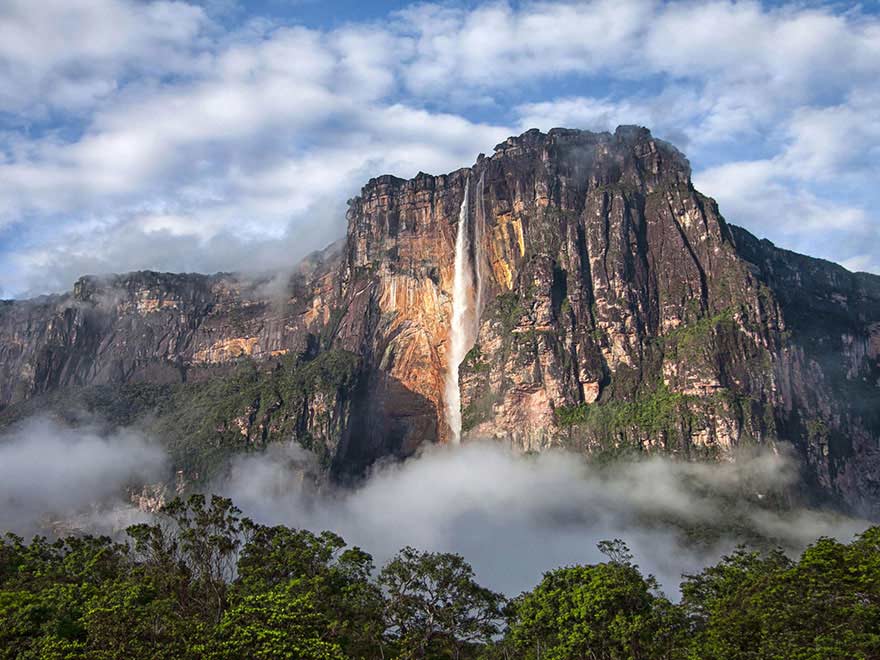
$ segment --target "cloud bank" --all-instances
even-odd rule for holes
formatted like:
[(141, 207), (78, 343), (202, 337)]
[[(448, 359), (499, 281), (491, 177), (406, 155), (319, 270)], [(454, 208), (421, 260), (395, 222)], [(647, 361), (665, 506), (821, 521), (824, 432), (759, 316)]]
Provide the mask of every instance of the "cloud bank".
[(46, 418), (33, 418), (0, 436), (0, 530), (28, 535), (40, 532), (64, 531), (92, 525), (100, 520), (102, 528), (133, 521), (133, 513), (126, 505), (126, 486), (138, 487), (146, 482), (159, 480), (166, 476), (167, 458), (164, 450), (135, 431), (123, 430), (110, 434), (103, 433), (97, 427), (69, 428)]
[[(497, 442), (477, 442), (458, 447), (432, 447), (406, 462), (381, 464), (355, 489), (342, 489), (319, 483), (316, 458), (295, 444), (271, 444), (264, 452), (237, 456), (207, 491), (226, 495), (256, 522), (335, 532), (373, 554), (379, 566), (406, 545), (434, 551), (462, 553), (485, 584), (512, 595), (536, 585), (544, 571), (568, 564), (602, 561), (596, 542), (620, 537), (630, 544), (642, 569), (658, 576), (667, 591), (674, 594), (682, 574), (700, 570), (744, 539), (731, 530), (697, 543), (684, 532), (699, 528), (746, 529), (796, 551), (823, 534), (848, 539), (868, 526), (868, 522), (799, 508), (782, 510), (753, 506), (756, 501), (777, 496), (797, 479), (796, 463), (785, 453), (766, 452), (742, 457), (734, 462), (709, 465), (677, 462), (659, 457), (602, 468), (590, 465), (580, 456), (554, 450), (533, 456), (520, 456)], [(162, 450), (134, 431), (99, 432), (96, 427), (71, 429), (37, 417), (0, 438), (0, 528), (22, 534), (88, 532), (120, 534), (126, 526), (150, 517), (132, 504), (127, 492), (169, 477), (169, 465)]]
[(147, 268), (178, 271), (281, 269), (343, 233), (345, 203), (368, 178), (387, 172), (409, 177), (420, 171), (445, 172), (472, 162), (477, 153), (526, 128), (565, 125), (603, 131), (623, 123), (644, 123), (688, 152), (702, 191), (717, 198), (728, 219), (789, 247), (880, 273), (876, 182), (880, 160), (880, 127), (875, 109), (880, 92), (880, 19), (869, 7), (817, 2), (784, 4), (720, 0), (668, 3), (657, 0), (456, 4), (419, 3), (397, 12), (330, 24), (306, 21), (307, 5), (264, 16), (241, 4), (219, 13), (214, 2), (104, 0), (40, 3), (12, 0), (0, 12), (0, 241), (0, 297), (67, 289), (77, 275)]
[(745, 504), (783, 491), (797, 479), (796, 463), (787, 454), (768, 452), (742, 457), (736, 462), (709, 465), (677, 462), (659, 457), (602, 468), (590, 465), (580, 456), (554, 450), (535, 456), (520, 456), (498, 443), (480, 442), (458, 447), (436, 447), (407, 462), (381, 466), (356, 490), (314, 493), (309, 487), (310, 458), (296, 446), (275, 446), (263, 455), (241, 457), (232, 464), (228, 477), (214, 485), (259, 522), (332, 530), (372, 553), (380, 564), (405, 545), (464, 554), (484, 583), (513, 595), (539, 582), (542, 572), (562, 565), (603, 561), (595, 543), (604, 539), (622, 538), (630, 545), (641, 568), (658, 576), (667, 590), (674, 593), (683, 573), (697, 571), (743, 540), (727, 533), (711, 544), (688, 542), (682, 528), (697, 526), (731, 527), (737, 522), (796, 551), (823, 534), (848, 539), (867, 527), (867, 522), (803, 509), (776, 512)]

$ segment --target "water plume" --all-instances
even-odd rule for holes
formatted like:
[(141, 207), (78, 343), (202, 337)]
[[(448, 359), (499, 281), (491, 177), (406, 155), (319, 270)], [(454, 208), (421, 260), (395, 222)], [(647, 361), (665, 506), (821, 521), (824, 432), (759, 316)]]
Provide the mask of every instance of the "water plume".
[(450, 431), (450, 442), (457, 445), (460, 441), (462, 420), (461, 409), (461, 395), (459, 383), (459, 367), (473, 342), (473, 280), (470, 253), (468, 221), (469, 211), (469, 177), (465, 186), (464, 195), (460, 209), (455, 247), (452, 310), (452, 316), (449, 334), (449, 343), (447, 373), (445, 384), (445, 398), (447, 413), (447, 421)]

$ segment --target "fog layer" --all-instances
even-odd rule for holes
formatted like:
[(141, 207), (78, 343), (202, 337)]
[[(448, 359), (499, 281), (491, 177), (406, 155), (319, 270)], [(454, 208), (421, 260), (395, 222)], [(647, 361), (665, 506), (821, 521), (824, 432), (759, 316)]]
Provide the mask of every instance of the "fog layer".
[(458, 447), (435, 447), (406, 462), (381, 466), (358, 489), (314, 495), (300, 475), (308, 471), (309, 456), (295, 446), (275, 446), (263, 455), (241, 457), (233, 463), (228, 478), (215, 485), (250, 515), (263, 522), (337, 531), (350, 543), (361, 545), (382, 562), (404, 545), (464, 554), (488, 585), (512, 594), (535, 585), (544, 571), (566, 564), (602, 561), (595, 544), (601, 539), (622, 538), (631, 546), (642, 569), (657, 575), (670, 592), (674, 592), (682, 573), (696, 571), (734, 547), (741, 539), (732, 531), (706, 544), (687, 540), (683, 529), (747, 527), (796, 551), (823, 534), (848, 539), (868, 525), (864, 521), (802, 509), (776, 512), (748, 503), (774, 497), (797, 477), (796, 462), (785, 453), (767, 452), (740, 457), (735, 462), (706, 465), (657, 458), (594, 468), (578, 455), (554, 450), (535, 456), (519, 456), (498, 443), (481, 442)]
[(26, 535), (56, 531), (60, 532), (84, 524), (81, 518), (91, 519), (100, 508), (117, 507), (126, 500), (126, 488), (165, 477), (166, 455), (161, 448), (133, 430), (120, 430), (111, 434), (104, 434), (94, 427), (69, 428), (46, 418), (33, 418), (0, 437), (0, 530)]
[[(669, 594), (674, 594), (682, 573), (698, 571), (745, 538), (768, 537), (796, 552), (823, 534), (847, 540), (868, 526), (865, 521), (785, 505), (784, 491), (798, 478), (796, 463), (785, 451), (776, 450), (739, 456), (736, 461), (714, 464), (685, 463), (659, 457), (598, 467), (573, 454), (557, 450), (524, 457), (495, 442), (477, 442), (458, 447), (432, 447), (406, 462), (381, 464), (356, 488), (315, 487), (317, 467), (314, 457), (295, 444), (275, 444), (265, 451), (237, 456), (207, 490), (232, 498), (245, 514), (262, 523), (336, 531), (350, 543), (371, 552), (379, 566), (406, 544), (427, 550), (458, 552), (471, 562), (483, 584), (512, 595), (536, 585), (543, 572), (562, 565), (602, 561), (595, 544), (602, 539), (622, 538), (630, 545), (642, 570), (657, 575)], [(127, 490), (168, 477), (172, 469), (162, 449), (132, 430), (105, 435), (92, 428), (69, 429), (46, 419), (34, 419), (0, 438), (0, 528), (26, 535), (38, 532), (65, 533), (73, 529), (107, 533), (148, 515), (132, 507)]]

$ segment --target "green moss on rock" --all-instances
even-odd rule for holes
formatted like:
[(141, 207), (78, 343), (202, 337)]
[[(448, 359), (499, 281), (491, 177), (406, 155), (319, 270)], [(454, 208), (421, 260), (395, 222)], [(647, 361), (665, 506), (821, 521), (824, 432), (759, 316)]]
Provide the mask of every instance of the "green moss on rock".
[(669, 430), (687, 416), (687, 404), (690, 397), (680, 393), (670, 391), (666, 386), (661, 384), (656, 390), (630, 401), (612, 401), (604, 403), (582, 404), (557, 408), (555, 414), (557, 423), (562, 427), (584, 427), (601, 436), (611, 437), (633, 427), (648, 433), (657, 433)]

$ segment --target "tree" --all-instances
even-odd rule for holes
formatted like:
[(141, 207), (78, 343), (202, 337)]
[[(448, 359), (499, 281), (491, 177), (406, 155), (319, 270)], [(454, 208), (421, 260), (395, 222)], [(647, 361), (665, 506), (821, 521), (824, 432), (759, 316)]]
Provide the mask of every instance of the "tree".
[(204, 636), (205, 630), (198, 620), (186, 619), (181, 616), (175, 598), (162, 594), (140, 570), (107, 584), (87, 602), (82, 620), (83, 626), (87, 634), (89, 657), (95, 660), (121, 658), (148, 658), (155, 660), (167, 659), (171, 660), (186, 657), (186, 647)]
[(316, 606), (315, 595), (302, 587), (297, 580), (291, 580), (266, 592), (250, 594), (241, 599), (225, 614), (216, 631), (216, 639), (205, 650), (203, 657), (218, 660), (284, 659), (299, 660), (344, 660), (345, 656), (338, 644), (325, 639), (328, 623)]
[(783, 658), (797, 660), (865, 660), (880, 657), (880, 527), (868, 530), (848, 546), (824, 537), (805, 550), (798, 562), (793, 563), (779, 551), (763, 554), (741, 550), (698, 575), (688, 577), (682, 586), (683, 605), (694, 627), (691, 658), (735, 660)]
[[(536, 589), (509, 601), (476, 583), (473, 570), (460, 555), (402, 550), (374, 580), (372, 557), (334, 534), (256, 525), (241, 516), (228, 499), (196, 497), (173, 503), (155, 524), (130, 527), (131, 547), (100, 537), (74, 537), (52, 541), (37, 536), (29, 543), (13, 535), (0, 540), (0, 659), (211, 659), (290, 658), (316, 660), (403, 658), (497, 660), (869, 660), (880, 658), (880, 526), (868, 530), (848, 544), (821, 537), (794, 562), (780, 550), (757, 552), (740, 549), (700, 573), (684, 577), (681, 605), (673, 605), (660, 593), (654, 577), (642, 575), (626, 545), (618, 539), (598, 544), (610, 561), (594, 565), (565, 567), (546, 573)], [(499, 636), (502, 619), (508, 622), (507, 635)]]
[(653, 577), (644, 578), (637, 567), (630, 562), (631, 556), (622, 541), (600, 543), (600, 549), (609, 552), (615, 561), (595, 565), (566, 567), (545, 573), (543, 580), (532, 592), (521, 595), (512, 603), (510, 619), (510, 638), (522, 657), (551, 660), (632, 660), (675, 657), (681, 644), (682, 620), (675, 607), (657, 591), (657, 584)]
[(184, 500), (176, 498), (162, 509), (160, 521), (152, 525), (142, 524), (129, 527), (127, 533), (132, 540), (136, 555), (154, 585), (164, 593), (175, 595), (184, 616), (194, 615), (213, 625), (219, 622), (226, 607), (228, 586), (236, 574), (236, 565), (241, 548), (245, 545), (255, 526), (252, 521), (241, 516), (241, 511), (228, 499), (214, 495), (208, 503), (203, 495), (195, 494)]
[(252, 539), (244, 548), (238, 563), (238, 578), (233, 587), (233, 599), (246, 598), (282, 587), (293, 593), (310, 595), (316, 611), (323, 616), (326, 629), (325, 639), (339, 645), (348, 658), (371, 658), (383, 643), (382, 594), (372, 580), (373, 566), (372, 557), (358, 548), (347, 548), (344, 539), (328, 531), (317, 535), (305, 530), (295, 530), (284, 527), (260, 527), (256, 528)]
[(103, 589), (106, 583), (128, 567), (127, 549), (105, 537), (72, 537), (51, 542), (39, 536), (27, 545), (19, 537), (7, 536), (0, 550), (0, 658), (87, 658), (87, 631), (82, 620), (88, 600)]
[(735, 552), (722, 558), (717, 565), (708, 568), (699, 574), (686, 576), (681, 586), (682, 598), (682, 607), (690, 628), (692, 657), (725, 658), (750, 657), (760, 642), (760, 614), (753, 609), (744, 607), (742, 601), (744, 594), (754, 589), (756, 585), (791, 567), (792, 563), (780, 548), (764, 554), (739, 547)]
[(407, 546), (380, 571), (379, 582), (386, 596), (385, 619), (388, 632), (397, 642), (401, 656), (407, 658), (443, 657), (460, 658), (465, 650), (475, 644), (487, 642), (499, 632), (503, 596), (477, 584), (471, 566), (458, 554), (420, 552)]

